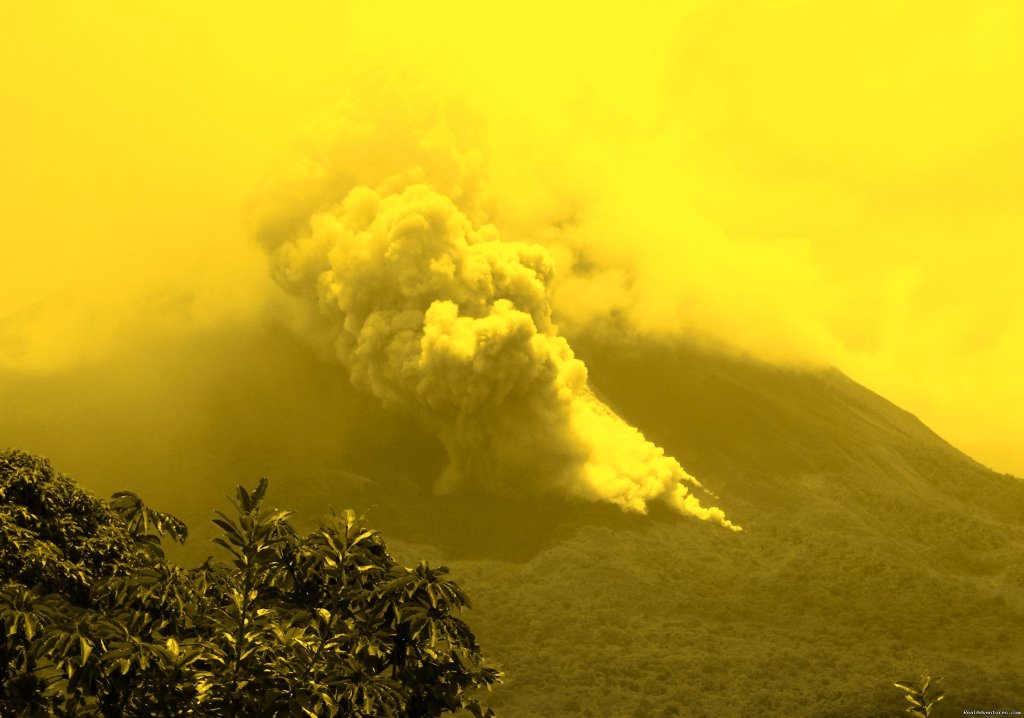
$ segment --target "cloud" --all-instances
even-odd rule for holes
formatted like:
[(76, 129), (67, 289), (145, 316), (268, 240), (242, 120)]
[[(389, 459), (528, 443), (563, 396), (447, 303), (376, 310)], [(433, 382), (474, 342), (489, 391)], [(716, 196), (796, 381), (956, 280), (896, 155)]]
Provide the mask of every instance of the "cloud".
[[(568, 338), (606, 325), (707, 343), (764, 360), (803, 366), (835, 365), (915, 413), (960, 447), (1003, 470), (1024, 471), (1018, 438), (1024, 422), (1024, 392), (1019, 369), (1024, 340), (1020, 187), (1024, 178), (1024, 99), (1014, 88), (1024, 69), (1024, 10), (1013, 4), (750, 2), (645, 3), (642, 12), (598, 13), (569, 4), (527, 3), (510, 12), (467, 1), (448, 5), (312, 3), (280, 10), (107, 3), (108, 12), (55, 5), (9, 12), (0, 54), (20, 71), (7, 88), (12, 111), (0, 117), (3, 157), (0, 232), (6, 241), (0, 271), (0, 315), (6, 318), (0, 339), (0, 365), (36, 372), (116, 355), (141, 342), (156, 348), (227, 319), (265, 321), (265, 269), (242, 250), (238, 214), (254, 177), (283, 156), (310, 117), (323, 113), (285, 182), (272, 170), (266, 202), (257, 202), (260, 232), (271, 238), (295, 234), (361, 184), (384, 198), (418, 182), (449, 198), (474, 228), (497, 226), (502, 241), (541, 245), (556, 268), (549, 285), (552, 318)], [(290, 317), (307, 337), (323, 335), (316, 312)], [(182, 305), (153, 296), (155, 286), (208, 299)], [(172, 340), (152, 340), (163, 313), (178, 327)], [(61, 310), (25, 308), (56, 292)]]
[(428, 184), (409, 181), (432, 179), (418, 167), (384, 179), (381, 191), (359, 183), (341, 194), (335, 205), (313, 213), (305, 224), (288, 223), (293, 233), (261, 232), (278, 280), (289, 290), (308, 299), (325, 319), (320, 328), (330, 336), (338, 359), (349, 371), (354, 384), (378, 397), (388, 407), (418, 416), (442, 440), (451, 461), (437, 481), (438, 491), (453, 491), (466, 481), (478, 482), (496, 492), (550, 492), (609, 502), (644, 514), (648, 501), (661, 499), (677, 510), (736, 529), (719, 508), (703, 506), (691, 492), (701, 484), (603, 404), (588, 389), (586, 369), (554, 325), (551, 310), (552, 257), (541, 245), (502, 240), (494, 225), (475, 225), (453, 200)]

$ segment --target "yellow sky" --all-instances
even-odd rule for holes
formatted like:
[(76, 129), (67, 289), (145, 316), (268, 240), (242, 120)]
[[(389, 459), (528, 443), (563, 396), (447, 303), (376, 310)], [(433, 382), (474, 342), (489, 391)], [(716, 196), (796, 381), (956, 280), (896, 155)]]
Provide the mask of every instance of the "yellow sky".
[[(0, 318), (18, 316), (0, 336), (2, 362), (36, 370), (115, 350), (119, 327), (159, 321), (128, 306), (145, 287), (186, 283), (199, 289), (186, 321), (213, 322), (221, 315), (250, 311), (270, 285), (241, 219), (253, 196), (295, 157), (296, 141), (330, 131), (334, 103), (359, 103), (377, 78), (392, 78), (369, 116), (383, 148), (410, 119), (384, 120), (404, 77), (417, 96), (441, 102), (455, 133), (486, 163), (494, 213), (512, 233), (538, 232), (561, 263), (555, 310), (566, 323), (587, 323), (615, 309), (647, 332), (699, 334), (774, 361), (831, 363), (916, 414), (953, 443), (996, 469), (1024, 475), (1024, 283), (1024, 93), (1024, 7), (1015, 2), (776, 2), (632, 3), (616, 11), (589, 4), (525, 3), (497, 11), (485, 3), (292, 3), (271, 13), (249, 4), (158, 2), (6, 4), (0, 15), (0, 59), (5, 69), (0, 96)], [(61, 321), (30, 308), (70, 287), (75, 291)], [(407, 97), (399, 115), (416, 114)]]

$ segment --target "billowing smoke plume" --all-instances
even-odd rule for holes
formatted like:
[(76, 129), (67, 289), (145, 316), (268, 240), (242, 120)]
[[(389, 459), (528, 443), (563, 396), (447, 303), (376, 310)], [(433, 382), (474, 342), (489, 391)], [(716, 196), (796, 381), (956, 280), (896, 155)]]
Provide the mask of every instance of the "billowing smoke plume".
[(703, 506), (690, 490), (701, 485), (671, 458), (597, 399), (587, 386), (587, 370), (552, 322), (550, 289), (554, 268), (549, 252), (535, 244), (502, 240), (494, 225), (476, 225), (452, 199), (423, 183), (393, 182), (378, 186), (354, 185), (336, 205), (322, 207), (267, 244), (279, 283), (314, 303), (327, 322), (337, 356), (347, 368), (355, 385), (373, 393), (388, 407), (415, 414), (436, 432), (448, 451), (450, 464), (438, 481), (438, 491), (451, 491), (464, 481), (480, 482), (499, 492), (528, 488), (611, 502), (631, 511), (646, 512), (648, 501), (660, 499), (682, 512), (738, 530), (718, 508)]

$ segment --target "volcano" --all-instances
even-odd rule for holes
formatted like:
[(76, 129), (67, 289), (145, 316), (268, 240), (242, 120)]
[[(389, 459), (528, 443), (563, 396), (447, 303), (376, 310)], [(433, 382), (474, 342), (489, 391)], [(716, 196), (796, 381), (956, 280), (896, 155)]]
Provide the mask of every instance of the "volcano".
[(270, 324), (215, 332), (166, 349), (159, 374), (133, 353), (40, 378), (7, 371), (0, 379), (4, 442), (42, 454), (101, 496), (123, 488), (184, 519), (194, 531), (181, 559), (200, 560), (210, 553), (208, 518), (234, 486), (268, 476), (272, 502), (313, 518), (331, 506), (365, 512), (401, 560), (444, 562), (475, 601), (469, 619), (486, 651), (508, 674), (491, 705), (506, 716), (893, 716), (901, 700), (891, 682), (927, 672), (943, 677), (948, 696), (937, 715), (1020, 707), (1024, 618), (1024, 483), (987, 469), (950, 445), (910, 414), (833, 369), (789, 369), (680, 342), (588, 335), (570, 337), (601, 399), (681, 462), (744, 530), (737, 534), (653, 504), (648, 515), (625, 512), (614, 506), (551, 496), (502, 495), (468, 485), (449, 495), (434, 495), (434, 480), (446, 462), (444, 447), (414, 421), (389, 414), (351, 386), (336, 364), (316, 358), (301, 340)]

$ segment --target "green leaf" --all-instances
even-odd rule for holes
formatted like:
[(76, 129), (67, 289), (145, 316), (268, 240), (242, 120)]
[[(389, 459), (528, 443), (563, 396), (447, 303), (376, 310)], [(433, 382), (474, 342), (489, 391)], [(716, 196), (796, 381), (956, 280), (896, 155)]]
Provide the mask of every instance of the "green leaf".
[(374, 535), (376, 532), (372, 530), (365, 530), (357, 536), (350, 541), (352, 545), (356, 544), (369, 537)]
[(241, 559), (242, 554), (236, 545), (232, 545), (227, 542), (223, 539), (219, 537), (212, 538), (212, 542), (225, 548), (235, 556)]
[(258, 485), (253, 494), (252, 500), (254, 505), (258, 505), (265, 497), (268, 486), (268, 479), (265, 477), (261, 477), (258, 482)]
[(275, 525), (279, 523), (284, 519), (292, 515), (294, 512), (290, 511), (269, 509), (260, 514), (259, 523)]
[(215, 512), (221, 517), (212, 519), (212, 522), (223, 530), (231, 541), (236, 545), (241, 546), (245, 545), (245, 540), (238, 526), (230, 519), (219, 511)]
[(242, 485), (238, 485), (236, 491), (245, 512), (249, 512), (253, 509), (253, 504), (250, 496), (246, 489)]
[(127, 582), (128, 587), (135, 588), (142, 586), (151, 586), (160, 582), (160, 576), (152, 572), (143, 570), (137, 574)]

